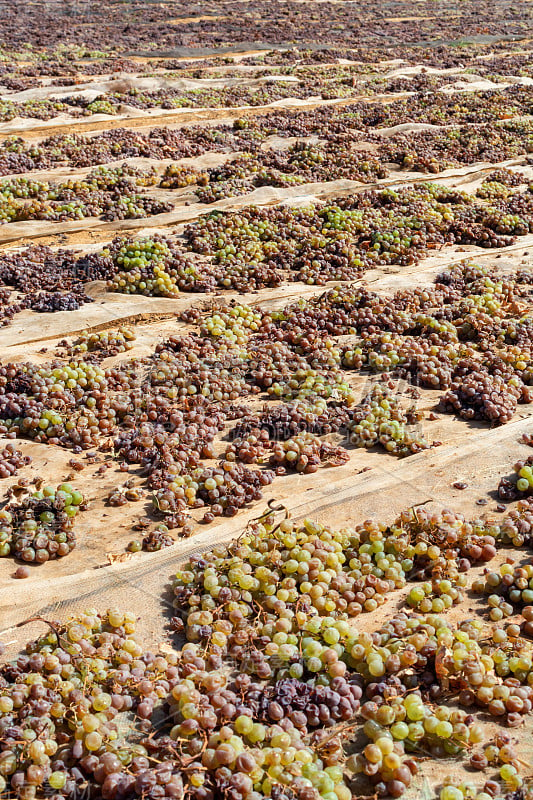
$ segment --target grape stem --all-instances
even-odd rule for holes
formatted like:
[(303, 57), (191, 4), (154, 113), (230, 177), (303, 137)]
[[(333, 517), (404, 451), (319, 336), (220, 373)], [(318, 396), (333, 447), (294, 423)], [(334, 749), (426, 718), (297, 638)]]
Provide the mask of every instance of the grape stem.
[(22, 627), (33, 622), (39, 621), (49, 626), (55, 635), (57, 640), (57, 646), (61, 647), (60, 639), (61, 635), (58, 628), (55, 623), (53, 623), (41, 616), (37, 615), (37, 616), (32, 617), (18, 623), (13, 627), (17, 628)]

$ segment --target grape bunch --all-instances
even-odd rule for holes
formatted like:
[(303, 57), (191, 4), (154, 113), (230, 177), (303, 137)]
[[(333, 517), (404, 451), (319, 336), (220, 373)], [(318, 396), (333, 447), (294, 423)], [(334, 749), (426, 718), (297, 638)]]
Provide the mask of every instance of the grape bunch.
[(69, 554), (75, 546), (76, 540), (73, 528), (75, 518), (80, 508), (84, 509), (84, 496), (67, 482), (56, 488), (45, 486), (40, 490), (28, 494), (24, 498), (10, 501), (0, 512), (0, 556), (12, 556), (25, 562), (44, 563), (51, 559), (63, 557)]
[(505, 617), (513, 615), (515, 606), (527, 606), (533, 602), (533, 565), (514, 566), (508, 563), (503, 563), (497, 571), (487, 572), (486, 576), (474, 582), (472, 587), (475, 591), (488, 594), (487, 602), (491, 609), (490, 614), (491, 620), (498, 621)]
[(58, 342), (58, 350), (60, 354), (64, 353), (71, 358), (83, 358), (88, 359), (92, 357), (99, 360), (131, 350), (136, 336), (134, 330), (127, 326), (121, 326), (120, 328), (91, 333), (83, 330), (78, 337), (70, 343), (66, 339)]
[(387, 388), (377, 384), (353, 412), (353, 416), (347, 427), (350, 434), (350, 442), (357, 447), (370, 448), (377, 444), (381, 445), (386, 451), (401, 457), (426, 449), (430, 446), (422, 435), (415, 431), (409, 430), (408, 423), (410, 415), (402, 409), (398, 401)]
[(275, 468), (278, 475), (280, 468), (293, 470), (305, 474), (310, 474), (316, 472), (323, 462), (328, 462), (337, 466), (347, 462), (349, 458), (348, 452), (341, 446), (336, 447), (323, 441), (316, 435), (308, 432), (301, 432), (286, 441), (274, 443), (270, 460), (270, 465)]
[(20, 468), (31, 463), (32, 460), (30, 456), (24, 456), (22, 452), (18, 449), (14, 443), (8, 442), (4, 448), (0, 450), (0, 478), (5, 478), (13, 476)]

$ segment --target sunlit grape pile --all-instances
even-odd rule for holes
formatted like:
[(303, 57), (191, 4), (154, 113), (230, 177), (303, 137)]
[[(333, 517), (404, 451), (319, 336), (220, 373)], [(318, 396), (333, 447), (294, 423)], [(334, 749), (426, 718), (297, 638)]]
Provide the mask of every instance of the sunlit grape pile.
[[(222, 514), (231, 516), (254, 499), (277, 477), (294, 471), (305, 474), (346, 463), (353, 448), (382, 449), (391, 455), (408, 456), (441, 444), (426, 433), (426, 418), (416, 401), (425, 388), (440, 390), (439, 409), (464, 418), (503, 424), (511, 419), (520, 405), (531, 402), (531, 360), (525, 342), (529, 328), (520, 310), (530, 290), (531, 275), (523, 270), (503, 274), (466, 261), (440, 274), (433, 286), (382, 295), (356, 285), (342, 286), (269, 312), (261, 306), (222, 302), (181, 316), (189, 329), (159, 342), (148, 356), (127, 358), (134, 334), (130, 328), (82, 334), (77, 340), (59, 342), (55, 359), (37, 364), (12, 362), (0, 367), (0, 430), (11, 437), (23, 437), (80, 451), (103, 445), (113, 436), (116, 459), (137, 466), (154, 494), (154, 508), (178, 528), (186, 524), (188, 511), (205, 507), (204, 522)], [(179, 292), (169, 264), (177, 263), (170, 243), (164, 239), (118, 239), (102, 257), (115, 281), (127, 280), (132, 290), (158, 293)], [(372, 386), (361, 395), (353, 384), (354, 373), (366, 377)], [(520, 496), (529, 462), (516, 466), (520, 473), (515, 495)], [(221, 451), (216, 443), (228, 425), (230, 442)], [(253, 397), (263, 401), (263, 407), (246, 405)], [(120, 354), (122, 359), (108, 366), (105, 359)], [(99, 263), (80, 259), (88, 271)], [(47, 263), (48, 253), (39, 250), (35, 253)]]
[(137, 188), (148, 186), (155, 182), (153, 172), (134, 169), (126, 164), (122, 167), (114, 168), (101, 167), (89, 173), (85, 179), (76, 181), (71, 180), (54, 185), (47, 182), (39, 182), (23, 177), (0, 180), (0, 222), (6, 223), (27, 220), (39, 220), (62, 221), (102, 216), (105, 220), (127, 219), (147, 216), (171, 210), (172, 204), (164, 203), (140, 193)]
[(533, 800), (533, 426), (533, 125), (532, 8), (525, 0), (414, 3), (248, 0), (15, 4), (5, 0), (0, 17), (0, 769), (1, 800)]
[[(490, 631), (479, 617), (451, 627), (439, 613), (412, 612), (408, 604), (368, 634), (353, 619), (382, 605), (391, 589), (414, 579), (424, 564), (437, 563), (455, 542), (459, 551), (490, 560), (497, 551), (472, 553), (472, 538), (481, 521), (466, 521), (448, 511), (439, 516), (415, 508), (404, 512), (391, 528), (368, 521), (354, 530), (335, 530), (308, 519), (298, 524), (271, 513), (242, 532), (237, 541), (191, 557), (177, 572), (173, 585), (176, 630), (187, 640), (176, 649), (146, 652), (135, 635), (135, 614), (112, 608), (101, 614), (91, 607), (65, 624), (42, 620), (49, 629), (14, 662), (0, 667), (0, 777), (2, 789), (22, 798), (39, 796), (70, 797), (82, 784), (105, 797), (185, 797), (213, 797), (227, 789), (244, 798), (267, 796), (347, 800), (366, 782), (378, 796), (400, 797), (414, 781), (428, 754), (435, 759), (461, 758), (490, 776), (475, 796), (501, 797), (522, 785), (522, 763), (513, 745), (512, 730), (532, 707), (533, 644), (515, 624)], [(506, 716), (509, 730), (492, 739), (480, 710), (497, 719)], [(73, 503), (81, 499), (69, 486), (39, 493), (54, 503), (68, 493)], [(446, 779), (439, 798), (454, 800), (462, 790)], [(441, 596), (453, 603), (451, 585), (441, 586)], [(497, 542), (501, 532), (493, 526), (485, 537)], [(428, 551), (424, 532), (434, 538)], [(364, 608), (355, 600), (362, 593)]]
[(386, 189), (361, 192), (328, 205), (295, 209), (284, 206), (272, 209), (250, 207), (232, 214), (211, 213), (186, 227), (185, 234), (188, 247), (194, 252), (211, 257), (215, 265), (264, 263), (267, 267), (288, 270), (293, 280), (321, 285), (331, 280), (352, 280), (361, 276), (365, 270), (391, 264), (406, 266), (417, 262), (427, 249), (446, 243), (499, 247), (512, 244), (516, 235), (526, 235), (530, 230), (532, 195), (529, 189), (498, 201), (498, 206), (485, 206), (483, 201), (471, 195), (433, 183), (395, 190)]

